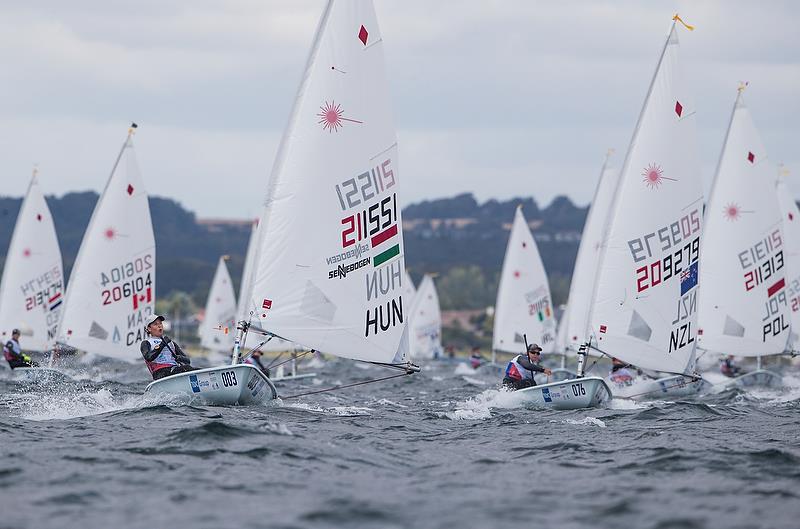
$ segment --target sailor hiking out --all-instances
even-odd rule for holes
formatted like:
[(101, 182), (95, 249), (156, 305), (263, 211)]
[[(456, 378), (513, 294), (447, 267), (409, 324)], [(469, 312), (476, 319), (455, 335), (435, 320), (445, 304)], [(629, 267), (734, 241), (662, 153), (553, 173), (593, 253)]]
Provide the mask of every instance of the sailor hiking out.
[(503, 381), (503, 386), (510, 389), (517, 390), (535, 386), (536, 384), (534, 377), (536, 373), (543, 373), (547, 375), (551, 375), (551, 370), (540, 365), (540, 356), (542, 349), (536, 344), (531, 344), (527, 350), (526, 355), (518, 355), (508, 363)]
[(181, 349), (178, 344), (174, 342), (163, 333), (163, 326), (164, 316), (152, 315), (145, 322), (145, 329), (149, 337), (141, 342), (140, 350), (154, 381), (171, 375), (196, 370), (190, 364), (190, 359)]
[(29, 356), (22, 353), (21, 347), (19, 342), (20, 332), (18, 329), (13, 329), (11, 339), (3, 346), (3, 354), (11, 369), (23, 367), (37, 367), (37, 364), (31, 360)]

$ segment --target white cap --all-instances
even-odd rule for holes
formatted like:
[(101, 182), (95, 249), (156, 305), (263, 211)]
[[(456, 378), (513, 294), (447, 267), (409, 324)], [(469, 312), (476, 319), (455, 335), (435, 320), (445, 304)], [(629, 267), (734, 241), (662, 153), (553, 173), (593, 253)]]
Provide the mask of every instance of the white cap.
[(156, 321), (164, 321), (166, 317), (159, 315), (155, 314), (149, 315), (151, 316), (146, 317), (144, 321), (144, 326), (146, 330), (150, 325)]

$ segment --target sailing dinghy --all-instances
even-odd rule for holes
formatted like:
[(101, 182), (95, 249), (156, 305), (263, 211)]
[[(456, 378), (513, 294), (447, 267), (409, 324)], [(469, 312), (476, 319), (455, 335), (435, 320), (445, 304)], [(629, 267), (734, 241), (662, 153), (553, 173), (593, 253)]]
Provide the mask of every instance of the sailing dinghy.
[[(41, 351), (50, 351), (54, 344), (61, 316), (65, 283), (63, 273), (62, 258), (52, 216), (46, 202), (39, 183), (37, 171), (34, 170), (26, 195), (22, 203), (12, 236), (0, 282), (0, 339), (4, 345), (10, 338), (13, 329), (20, 329), (23, 337), (21, 343), (24, 350)], [(27, 381), (59, 380), (70, 377), (52, 368), (53, 358), (52, 354), (50, 367), (15, 368), (12, 372), (14, 378)]]
[(589, 345), (597, 351), (653, 373), (650, 378), (623, 379), (612, 374), (608, 381), (615, 396), (637, 398), (671, 397), (699, 392), (709, 386), (694, 371), (697, 324), (697, 293), (700, 237), (702, 232), (703, 195), (697, 156), (694, 108), (678, 59), (679, 46), (676, 14), (666, 40), (617, 183), (605, 232), (592, 299)]
[(701, 273), (702, 288), (699, 302), (701, 334), (698, 347), (715, 354), (758, 358), (758, 369), (733, 379), (729, 384), (744, 386), (778, 386), (782, 383), (780, 375), (760, 368), (761, 356), (782, 354), (788, 350), (792, 319), (790, 286), (787, 282), (787, 272), (792, 262), (788, 253), (790, 248), (784, 228), (788, 216), (797, 214), (790, 210), (783, 214), (778, 196), (776, 172), (769, 160), (761, 139), (743, 99), (744, 86), (740, 86), (709, 199), (705, 221), (707, 229), (701, 251), (703, 262)]
[(143, 319), (152, 313), (155, 297), (155, 245), (147, 193), (136, 160), (133, 142), (134, 125), (132, 126), (115, 162), (110, 176), (93, 212), (71, 272), (57, 342), (67, 347), (132, 363), (142, 362), (139, 345), (144, 336)]
[[(413, 297), (414, 301), (411, 307), (409, 320), (410, 334), (410, 357), (415, 360), (424, 359), (439, 359), (443, 357), (441, 341), (442, 325), (441, 313), (438, 295), (432, 276), (426, 274)], [(407, 295), (407, 287), (402, 286), (403, 293)], [(408, 274), (404, 274), (404, 278), (408, 279)]]
[(398, 163), (397, 144), (383, 62), (383, 43), (372, 2), (329, 1), (321, 19), (302, 80), (272, 171), (259, 228), (259, 246), (248, 308), (254, 312), (254, 326), (244, 319), (239, 323), (232, 362), (234, 369), (248, 365), (238, 363), (246, 334), (257, 325), (267, 333), (323, 353), (400, 369), (399, 377), (419, 370), (408, 361), (408, 305), (403, 296), (402, 279), (405, 270), (399, 192), (401, 174)]
[(234, 343), (237, 309), (235, 294), (230, 274), (226, 264), (228, 255), (220, 257), (210, 288), (205, 309), (204, 319), (198, 330), (201, 340), (201, 347), (226, 358), (230, 356)]
[[(526, 337), (531, 335), (532, 341), (539, 344), (545, 352), (553, 352), (555, 345), (555, 321), (547, 277), (534, 239), (520, 207), (516, 211), (504, 260), (496, 305), (493, 338), (493, 365), (503, 369), (496, 361), (496, 352), (518, 354), (526, 350)], [(569, 409), (595, 407), (610, 399), (610, 390), (600, 377), (573, 377), (514, 391), (515, 398), (527, 405), (540, 408)]]
[[(495, 306), (492, 353), (492, 365), (502, 370), (505, 366), (497, 362), (497, 352), (512, 355), (526, 352), (526, 337), (533, 343), (538, 343), (545, 354), (555, 353), (556, 327), (555, 318), (547, 276), (534, 238), (520, 206), (516, 210), (504, 259)], [(555, 369), (553, 374), (562, 378), (574, 378), (574, 374), (564, 370)]]

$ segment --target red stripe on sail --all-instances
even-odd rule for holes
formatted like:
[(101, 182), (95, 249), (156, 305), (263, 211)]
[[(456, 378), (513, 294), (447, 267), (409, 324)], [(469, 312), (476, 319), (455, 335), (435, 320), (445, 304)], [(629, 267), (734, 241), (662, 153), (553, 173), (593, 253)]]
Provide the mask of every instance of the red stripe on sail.
[(59, 292), (49, 299), (49, 303), (53, 303), (53, 302), (61, 297), (61, 293)]
[(389, 228), (382, 232), (377, 234), (371, 238), (371, 243), (373, 248), (379, 245), (389, 239), (397, 235), (397, 223)]
[(768, 289), (768, 297), (770, 297), (785, 287), (785, 279), (780, 279), (780, 280), (770, 287)]

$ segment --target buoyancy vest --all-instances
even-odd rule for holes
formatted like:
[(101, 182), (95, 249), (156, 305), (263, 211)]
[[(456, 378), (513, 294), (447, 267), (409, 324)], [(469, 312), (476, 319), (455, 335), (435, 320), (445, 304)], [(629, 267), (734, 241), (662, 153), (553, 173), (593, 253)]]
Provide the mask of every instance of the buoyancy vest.
[(5, 359), (10, 362), (17, 359), (21, 358), (22, 355), (21, 348), (18, 341), (11, 338), (4, 346), (3, 351)]
[[(179, 365), (174, 356), (171, 344), (167, 344), (162, 350), (160, 354), (152, 361), (148, 361), (145, 359), (146, 364), (151, 374), (160, 369)], [(162, 340), (161, 338), (150, 337), (145, 340), (150, 343), (150, 349), (153, 350), (161, 344)]]
[(509, 362), (506, 369), (505, 376), (512, 379), (517, 380), (533, 379), (535, 372), (527, 369), (522, 366), (519, 361), (522, 355), (518, 355)]
[(618, 369), (610, 371), (609, 378), (610, 380), (618, 384), (631, 384), (637, 375), (627, 367), (623, 367)]

